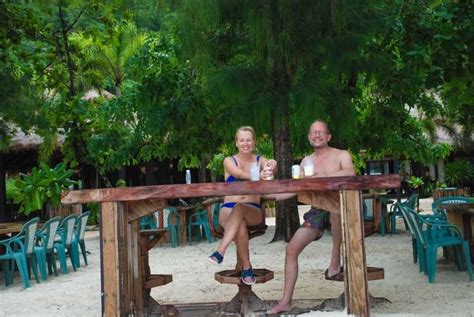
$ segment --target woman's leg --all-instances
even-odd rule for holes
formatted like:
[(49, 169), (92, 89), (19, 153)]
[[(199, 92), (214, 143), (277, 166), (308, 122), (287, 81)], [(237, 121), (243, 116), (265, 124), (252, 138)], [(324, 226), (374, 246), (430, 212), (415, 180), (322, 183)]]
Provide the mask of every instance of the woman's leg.
[[(226, 219), (222, 219), (222, 224), (224, 228), (224, 235), (222, 240), (217, 250), (221, 255), (224, 255), (228, 247), (232, 241), (236, 238), (242, 224), (246, 226), (252, 226), (257, 225), (262, 222), (262, 214), (260, 209), (255, 206), (239, 203), (234, 206), (234, 207)], [(247, 253), (248, 255), (248, 241), (246, 243)], [(248, 234), (246, 238), (248, 240)]]
[(236, 269), (240, 270), (244, 268), (248, 268), (251, 267), (249, 256), (249, 239), (247, 225), (245, 221), (243, 221), (240, 227), (234, 240), (236, 246), (237, 256), (237, 260)]

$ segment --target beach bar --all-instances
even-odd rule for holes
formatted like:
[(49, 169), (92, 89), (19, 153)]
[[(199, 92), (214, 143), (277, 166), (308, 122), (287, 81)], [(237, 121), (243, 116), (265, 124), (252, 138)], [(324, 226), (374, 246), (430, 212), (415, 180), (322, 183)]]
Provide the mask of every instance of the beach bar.
[(102, 314), (106, 316), (125, 316), (129, 315), (142, 316), (147, 315), (144, 306), (145, 287), (142, 274), (139, 222), (140, 218), (166, 206), (168, 199), (198, 197), (209, 197), (233, 195), (291, 193), (339, 191), (342, 224), (345, 297), (347, 313), (362, 316), (369, 316), (369, 300), (367, 280), (367, 273), (361, 207), (360, 191), (371, 189), (391, 189), (400, 187), (400, 175), (391, 175), (314, 178), (292, 180), (246, 181), (231, 183), (210, 183), (150, 186), (70, 191), (63, 193), (62, 204), (79, 204), (96, 202), (101, 204), (101, 262)]

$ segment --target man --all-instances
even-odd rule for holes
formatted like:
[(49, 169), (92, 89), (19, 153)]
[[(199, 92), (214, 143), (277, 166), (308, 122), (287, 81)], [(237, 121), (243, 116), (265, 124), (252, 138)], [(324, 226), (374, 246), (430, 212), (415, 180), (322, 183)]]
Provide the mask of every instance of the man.
[[(329, 277), (333, 277), (340, 272), (340, 249), (342, 240), (339, 203), (339, 196), (337, 192), (325, 194), (324, 196), (319, 195), (315, 200), (316, 195), (312, 194), (308, 195), (299, 195), (299, 201), (308, 201), (308, 198), (312, 202), (313, 208), (307, 213), (304, 216), (305, 221), (302, 227), (298, 229), (286, 247), (285, 264), (285, 273), (283, 293), (282, 299), (272, 308), (271, 313), (279, 313), (290, 309), (293, 294), (298, 274), (298, 256), (311, 241), (319, 239), (327, 227), (328, 222), (328, 218), (330, 218), (333, 246), (330, 264), (325, 274)], [(312, 164), (313, 168), (312, 174), (304, 177), (355, 176), (351, 155), (347, 151), (334, 148), (329, 146), (328, 143), (331, 139), (331, 134), (327, 125), (324, 121), (318, 119), (311, 124), (308, 134), (308, 140), (314, 151), (311, 155), (305, 157), (301, 163), (302, 170), (307, 167), (306, 171), (311, 170), (307, 166)]]

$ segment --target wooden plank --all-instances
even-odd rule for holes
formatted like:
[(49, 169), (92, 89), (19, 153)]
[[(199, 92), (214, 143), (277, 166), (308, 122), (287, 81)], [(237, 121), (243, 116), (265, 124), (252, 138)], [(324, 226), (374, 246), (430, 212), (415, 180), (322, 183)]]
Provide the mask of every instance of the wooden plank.
[(159, 286), (165, 285), (171, 282), (172, 282), (172, 275), (164, 274), (150, 274), (150, 275), (144, 284), (144, 288), (149, 289)]
[(126, 313), (125, 292), (126, 294), (126, 271), (127, 264), (123, 254), (123, 247), (126, 242), (124, 239), (126, 236), (125, 217), (122, 203), (116, 202), (105, 202), (101, 204), (101, 212), (102, 224), (101, 228), (102, 246), (102, 267), (103, 313), (106, 317), (113, 316), (124, 316)]
[(139, 220), (136, 220), (129, 223), (129, 245), (130, 243), (129, 252), (129, 262), (131, 265), (131, 272), (130, 277), (131, 291), (132, 297), (131, 299), (132, 303), (132, 307), (131, 311), (136, 316), (144, 316), (143, 282), (142, 277), (142, 260), (140, 242), (141, 237), (140, 235)]
[(67, 204), (112, 201), (136, 201), (152, 199), (166, 199), (196, 197), (256, 194), (269, 194), (293, 192), (307, 192), (330, 191), (348, 189), (354, 190), (371, 189), (383, 189), (396, 188), (400, 187), (400, 176), (396, 174), (389, 175), (367, 176), (355, 176), (312, 178), (294, 180), (292, 179), (265, 181), (246, 181), (230, 183), (212, 183), (168, 185), (143, 186), (123, 188), (110, 188), (64, 192), (61, 200), (63, 204)]
[(345, 300), (348, 314), (353, 314), (359, 316), (369, 316), (369, 301), (366, 262), (363, 233), (363, 219), (361, 209), (361, 205), (360, 192), (355, 190), (346, 190), (340, 192), (341, 208), (341, 215), (343, 246), (343, 259), (345, 279)]
[(151, 200), (131, 201), (128, 204), (128, 221), (131, 222), (136, 220), (157, 210), (160, 210), (165, 207), (167, 203), (166, 199), (149, 199)]

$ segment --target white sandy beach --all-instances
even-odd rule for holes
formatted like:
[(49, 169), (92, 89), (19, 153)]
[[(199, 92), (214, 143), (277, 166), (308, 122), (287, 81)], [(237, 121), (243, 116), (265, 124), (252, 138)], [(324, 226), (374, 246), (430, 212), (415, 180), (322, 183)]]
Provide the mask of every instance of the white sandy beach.
[[(466, 272), (459, 272), (453, 263), (448, 263), (442, 259), (440, 250), (435, 284), (429, 284), (426, 276), (418, 271), (418, 265), (413, 263), (411, 245), (411, 238), (408, 232), (402, 230), (400, 234), (381, 236), (377, 234), (365, 238), (368, 266), (383, 267), (385, 271), (385, 279), (369, 282), (369, 291), (373, 296), (387, 298), (392, 303), (380, 304), (371, 309), (371, 314), (377, 316), (395, 315), (400, 316), (472, 316), (474, 311), (474, 283), (470, 282)], [(101, 316), (100, 286), (99, 231), (87, 231), (86, 236), (86, 244), (90, 253), (88, 266), (82, 266), (75, 272), (50, 277), (47, 281), (36, 284), (32, 279), (32, 288), (23, 289), (18, 276), (15, 277), (15, 285), (5, 288), (2, 275), (0, 279), (0, 316)], [(229, 301), (235, 294), (238, 288), (234, 285), (224, 285), (214, 281), (214, 271), (233, 268), (235, 261), (235, 251), (233, 244), (227, 253), (223, 264), (218, 267), (209, 263), (206, 259), (218, 243), (202, 243), (172, 248), (168, 244), (156, 248), (150, 251), (150, 263), (152, 273), (173, 274), (173, 282), (168, 285), (152, 289), (152, 296), (161, 304), (216, 302)], [(330, 235), (326, 233), (322, 239), (309, 245), (300, 257), (300, 273), (295, 292), (296, 304), (314, 301), (314, 305), (319, 304), (323, 299), (338, 297), (343, 291), (343, 283), (324, 280), (324, 272), (328, 264), (332, 244)], [(280, 297), (283, 284), (283, 273), (285, 242), (268, 243), (273, 238), (274, 227), (270, 226), (265, 235), (251, 240), (251, 257), (254, 267), (264, 267), (275, 272), (275, 278), (267, 283), (255, 285), (252, 290), (264, 300), (276, 300)], [(314, 312), (309, 315), (345, 316), (345, 312)]]

